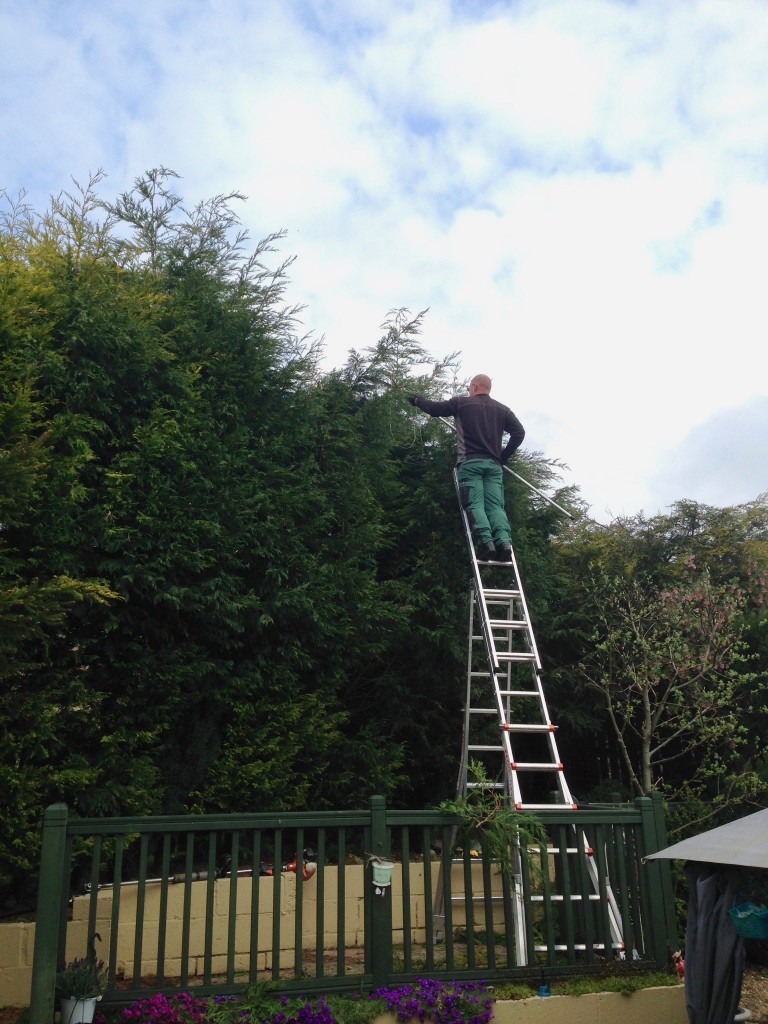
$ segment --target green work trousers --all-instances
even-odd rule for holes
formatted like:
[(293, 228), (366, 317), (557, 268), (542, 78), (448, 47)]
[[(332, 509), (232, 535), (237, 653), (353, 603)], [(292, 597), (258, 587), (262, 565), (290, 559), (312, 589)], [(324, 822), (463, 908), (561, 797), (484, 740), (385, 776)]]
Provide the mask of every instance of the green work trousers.
[(475, 541), (482, 544), (492, 542), (498, 545), (511, 543), (511, 531), (505, 508), (503, 473), (501, 466), (492, 459), (470, 459), (460, 464), (457, 470), (461, 501), (467, 513)]

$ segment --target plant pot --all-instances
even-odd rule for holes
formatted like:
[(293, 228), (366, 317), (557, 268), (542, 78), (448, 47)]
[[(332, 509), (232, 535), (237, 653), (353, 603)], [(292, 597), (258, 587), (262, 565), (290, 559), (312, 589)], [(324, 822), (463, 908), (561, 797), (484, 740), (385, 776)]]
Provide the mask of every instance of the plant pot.
[(94, 1019), (97, 1004), (101, 996), (94, 997), (61, 999), (61, 1024), (91, 1024)]

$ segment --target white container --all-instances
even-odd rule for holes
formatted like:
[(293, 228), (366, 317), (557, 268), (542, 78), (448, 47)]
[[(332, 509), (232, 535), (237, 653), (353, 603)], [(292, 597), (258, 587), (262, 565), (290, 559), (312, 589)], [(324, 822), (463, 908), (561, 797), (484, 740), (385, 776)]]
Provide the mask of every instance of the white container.
[(82, 998), (61, 999), (61, 1017), (60, 1024), (91, 1024), (94, 1018), (97, 1004), (101, 996)]
[(392, 879), (392, 874), (394, 867), (393, 863), (385, 861), (378, 861), (374, 860), (372, 863), (373, 873), (373, 884), (378, 887), (390, 886)]

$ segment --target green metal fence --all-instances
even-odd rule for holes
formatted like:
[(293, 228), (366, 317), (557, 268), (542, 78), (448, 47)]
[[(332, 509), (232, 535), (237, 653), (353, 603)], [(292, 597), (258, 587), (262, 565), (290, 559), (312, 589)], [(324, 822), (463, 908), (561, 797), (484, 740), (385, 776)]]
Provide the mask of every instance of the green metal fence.
[[(231, 994), (264, 979), (280, 990), (301, 992), (366, 991), (426, 976), (454, 979), (538, 978), (542, 969), (550, 976), (604, 969), (607, 961), (627, 958), (647, 966), (666, 967), (675, 936), (668, 863), (642, 859), (667, 844), (660, 799), (642, 797), (633, 804), (540, 812), (549, 842), (525, 851), (518, 875), (509, 876), (479, 850), (456, 848), (456, 818), (437, 811), (389, 811), (382, 797), (373, 797), (366, 811), (184, 816), (145, 818), (69, 819), (65, 805), (52, 805), (45, 814), (33, 969), (31, 1018), (41, 1024), (53, 1020), (56, 970), (66, 959), (94, 954), (105, 962), (109, 979), (104, 1004), (122, 1005), (154, 991)], [(391, 885), (374, 883), (372, 856), (393, 864)], [(612, 900), (622, 924), (622, 944), (612, 934), (607, 910)]]

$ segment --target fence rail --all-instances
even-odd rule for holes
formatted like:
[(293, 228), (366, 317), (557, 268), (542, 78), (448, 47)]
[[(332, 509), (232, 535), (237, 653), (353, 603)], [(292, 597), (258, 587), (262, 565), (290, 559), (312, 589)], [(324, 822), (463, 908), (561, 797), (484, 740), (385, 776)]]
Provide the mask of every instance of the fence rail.
[[(70, 819), (65, 804), (52, 805), (45, 813), (32, 986), (31, 1019), (41, 1022), (53, 1020), (56, 969), (66, 960), (95, 953), (108, 970), (107, 1005), (124, 1004), (154, 991), (230, 994), (265, 979), (281, 991), (365, 991), (426, 976), (448, 979), (536, 977), (543, 968), (551, 975), (589, 972), (613, 958), (632, 958), (649, 966), (665, 966), (675, 937), (668, 863), (642, 860), (667, 843), (660, 799), (640, 798), (634, 804), (539, 812), (549, 841), (527, 850), (519, 877), (510, 876), (480, 850), (451, 848), (458, 820), (438, 811), (390, 811), (381, 797), (372, 797), (366, 810), (344, 812)], [(515, 900), (526, 905), (525, 968), (521, 968), (513, 920)], [(606, 910), (608, 898), (615, 899), (623, 924), (625, 949), (615, 949)], [(394, 863), (391, 885), (373, 883), (372, 856)], [(573, 841), (577, 830), (588, 843)], [(435, 919), (437, 902), (445, 918)], [(587, 871), (589, 856), (598, 870)]]

